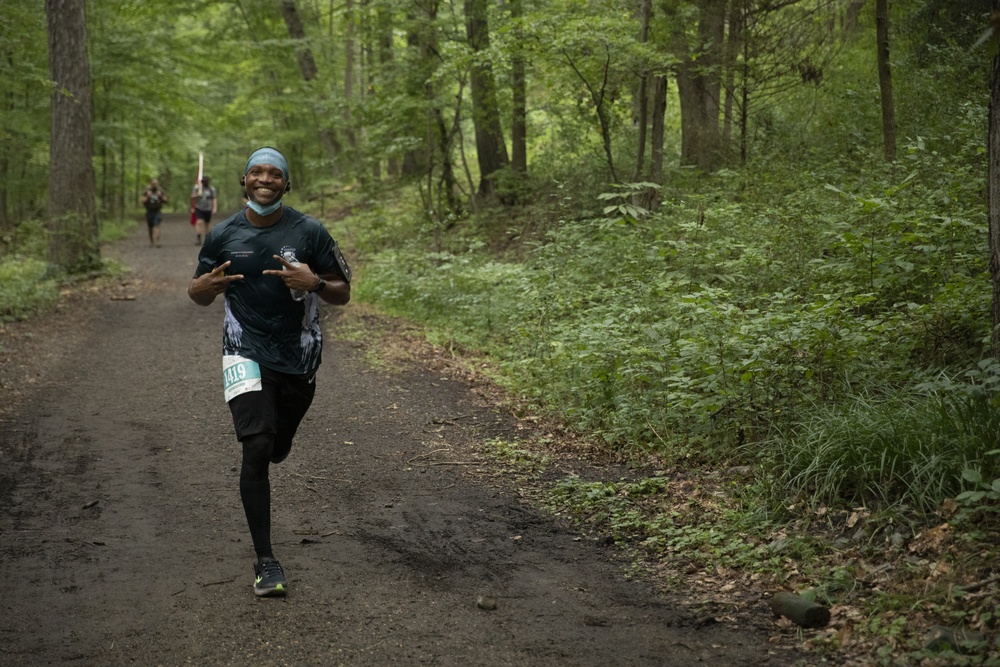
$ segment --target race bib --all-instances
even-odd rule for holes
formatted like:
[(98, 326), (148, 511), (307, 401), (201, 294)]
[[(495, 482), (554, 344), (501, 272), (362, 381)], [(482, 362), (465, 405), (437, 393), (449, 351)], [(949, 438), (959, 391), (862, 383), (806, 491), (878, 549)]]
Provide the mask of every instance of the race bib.
[(223, 355), (223, 378), (225, 399), (227, 403), (235, 397), (246, 392), (262, 390), (261, 374), (260, 367), (257, 362), (238, 355)]

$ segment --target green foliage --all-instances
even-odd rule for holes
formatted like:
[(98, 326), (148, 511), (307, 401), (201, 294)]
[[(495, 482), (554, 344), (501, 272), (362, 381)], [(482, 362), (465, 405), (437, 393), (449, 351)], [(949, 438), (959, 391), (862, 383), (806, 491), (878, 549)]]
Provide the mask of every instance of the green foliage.
[[(754, 449), (767, 460), (767, 468), (775, 471), (778, 498), (790, 497), (814, 507), (849, 504), (883, 507), (901, 505), (931, 513), (943, 499), (960, 495), (971, 502), (982, 500), (980, 481), (1000, 477), (1000, 463), (994, 454), (1000, 441), (1000, 404), (995, 393), (969, 393), (962, 385), (925, 383), (923, 391), (903, 393), (880, 399), (857, 396), (839, 404), (819, 407), (808, 414), (808, 419), (772, 441), (762, 443)], [(930, 385), (936, 385), (936, 391), (928, 392)], [(975, 489), (962, 493), (972, 483)]]
[(45, 262), (36, 259), (19, 257), (0, 257), (0, 305), (0, 321), (6, 321), (23, 319), (36, 314), (51, 306), (58, 297), (58, 282), (48, 275), (48, 267)]
[[(795, 494), (828, 502), (902, 503), (925, 510), (970, 487), (961, 471), (994, 469), (981, 453), (993, 449), (989, 428), (970, 428), (967, 423), (994, 424), (993, 403), (961, 390), (975, 380), (960, 375), (984, 356), (990, 304), (983, 195), (985, 105), (980, 92), (970, 92), (972, 64), (934, 61), (904, 85), (903, 108), (920, 108), (895, 165), (885, 165), (877, 148), (878, 110), (867, 96), (872, 82), (861, 77), (871, 56), (854, 48), (828, 76), (831, 83), (772, 110), (770, 133), (747, 169), (721, 171), (709, 177), (674, 169), (664, 184), (658, 208), (647, 207), (642, 182), (610, 187), (600, 180), (601, 158), (550, 160), (549, 181), (537, 180), (534, 200), (500, 220), (488, 212), (443, 224), (426, 222), (418, 212), (375, 204), (357, 223), (366, 230), (356, 238), (368, 257), (357, 296), (429, 324), (442, 336), (489, 352), (499, 362), (504, 381), (525, 399), (624, 450), (655, 454), (665, 460), (733, 461), (767, 459), (780, 471), (767, 487), (775, 505)], [(948, 70), (954, 93), (944, 110), (921, 106), (935, 77)], [(927, 378), (960, 377), (953, 385)]]
[(106, 218), (99, 221), (99, 238), (102, 243), (108, 243), (123, 239), (135, 230), (136, 225), (133, 220), (107, 219)]
[(567, 514), (611, 536), (616, 542), (627, 544), (646, 555), (666, 556), (680, 558), (703, 567), (751, 566), (755, 569), (765, 568), (770, 557), (758, 534), (749, 534), (742, 519), (733, 514), (723, 525), (711, 520), (703, 521), (696, 513), (685, 513), (675, 509), (667, 511), (657, 505), (656, 499), (670, 487), (671, 479), (664, 477), (652, 477), (629, 481), (624, 479), (614, 482), (586, 482), (574, 475), (559, 481), (552, 489), (546, 502), (549, 508), (556, 513)]
[(515, 442), (511, 442), (500, 439), (492, 439), (485, 443), (487, 450), (492, 457), (511, 467), (518, 472), (537, 475), (545, 470), (550, 460), (546, 455), (540, 454), (524, 447)]

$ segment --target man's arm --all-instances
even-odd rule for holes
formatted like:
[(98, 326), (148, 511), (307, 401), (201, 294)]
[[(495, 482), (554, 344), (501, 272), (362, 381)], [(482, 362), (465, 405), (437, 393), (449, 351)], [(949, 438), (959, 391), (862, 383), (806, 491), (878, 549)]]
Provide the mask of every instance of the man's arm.
[(225, 275), (225, 269), (231, 264), (229, 260), (207, 273), (195, 277), (191, 282), (188, 288), (188, 297), (198, 305), (207, 306), (214, 302), (216, 296), (224, 292), (230, 283), (244, 279), (243, 274)]
[(284, 267), (279, 270), (264, 270), (262, 274), (280, 277), (289, 289), (315, 292), (320, 280), (326, 281), (325, 286), (317, 292), (322, 300), (333, 305), (344, 305), (350, 301), (350, 285), (340, 273), (331, 272), (320, 275), (315, 274), (308, 264), (302, 263), (295, 265), (277, 255), (272, 256)]
[(324, 274), (318, 277), (325, 281), (325, 286), (317, 293), (323, 301), (335, 305), (346, 305), (350, 300), (350, 284), (344, 280), (342, 276), (339, 274)]

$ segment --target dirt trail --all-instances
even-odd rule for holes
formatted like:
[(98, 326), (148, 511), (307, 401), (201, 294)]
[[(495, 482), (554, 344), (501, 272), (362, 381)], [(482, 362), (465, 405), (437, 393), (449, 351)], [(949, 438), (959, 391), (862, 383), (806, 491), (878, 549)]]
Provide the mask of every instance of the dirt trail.
[[(239, 451), (220, 389), (221, 299), (208, 308), (196, 307), (184, 294), (197, 256), (191, 227), (177, 215), (164, 223), (163, 248), (149, 248), (143, 223), (130, 238), (106, 250), (135, 269), (115, 290), (78, 296), (50, 317), (6, 327), (0, 335), (0, 389), (7, 398), (0, 407), (0, 562), (3, 566), (0, 636), (2, 665), (690, 665), (792, 665), (792, 655), (770, 646), (761, 628), (699, 623), (696, 608), (627, 578), (604, 549), (524, 505), (514, 495), (477, 481), (466, 466), (474, 441), (511, 433), (511, 419), (482, 406), (466, 385), (430, 370), (381, 372), (364, 365), (355, 346), (339, 339), (332, 307), (317, 397), (286, 463), (272, 468), (274, 545), (292, 589), (286, 599), (256, 599), (251, 592), (252, 551), (237, 492)], [(477, 608), (480, 595), (497, 599), (494, 611)]]

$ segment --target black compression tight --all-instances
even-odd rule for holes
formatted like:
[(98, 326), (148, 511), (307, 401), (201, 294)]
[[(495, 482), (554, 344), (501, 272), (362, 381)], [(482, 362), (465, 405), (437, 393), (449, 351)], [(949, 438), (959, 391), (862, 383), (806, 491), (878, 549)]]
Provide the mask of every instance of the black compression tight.
[(269, 467), (274, 449), (274, 434), (263, 433), (247, 436), (243, 439), (243, 455), (239, 486), (241, 498), (257, 558), (273, 556), (271, 544), (270, 517), (270, 496)]

